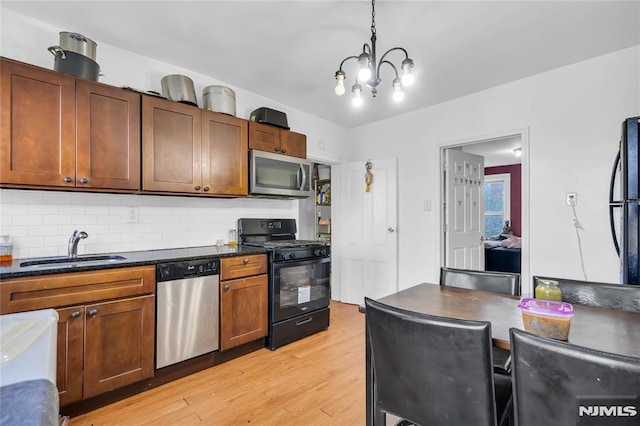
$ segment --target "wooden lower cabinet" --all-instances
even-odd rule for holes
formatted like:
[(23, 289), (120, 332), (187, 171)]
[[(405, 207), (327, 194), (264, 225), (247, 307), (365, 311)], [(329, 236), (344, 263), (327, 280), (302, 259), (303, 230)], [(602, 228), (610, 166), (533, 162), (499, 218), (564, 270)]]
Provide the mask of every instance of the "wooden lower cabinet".
[(59, 309), (57, 383), (59, 389), (61, 406), (97, 395), (153, 376), (155, 296), (145, 296), (87, 305)]
[(221, 282), (220, 311), (220, 350), (223, 351), (267, 336), (267, 327), (268, 315), (267, 311), (268, 283), (267, 274)]

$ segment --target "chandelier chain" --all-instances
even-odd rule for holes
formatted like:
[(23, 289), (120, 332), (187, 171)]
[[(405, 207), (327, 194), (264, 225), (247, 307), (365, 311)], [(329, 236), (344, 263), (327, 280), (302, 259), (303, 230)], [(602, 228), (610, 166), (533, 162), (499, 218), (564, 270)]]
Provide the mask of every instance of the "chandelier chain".
[(375, 0), (372, 0), (372, 19), (371, 30), (372, 34), (376, 34), (375, 17)]

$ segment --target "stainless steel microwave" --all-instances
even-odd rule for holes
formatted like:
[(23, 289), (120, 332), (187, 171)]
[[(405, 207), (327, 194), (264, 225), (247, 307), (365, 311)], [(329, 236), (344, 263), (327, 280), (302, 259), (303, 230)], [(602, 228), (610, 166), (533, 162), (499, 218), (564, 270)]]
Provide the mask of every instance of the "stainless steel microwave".
[(305, 159), (255, 150), (250, 150), (250, 156), (249, 171), (250, 175), (249, 190), (250, 195), (277, 198), (306, 198), (312, 195), (312, 190), (310, 182), (311, 176), (311, 162)]

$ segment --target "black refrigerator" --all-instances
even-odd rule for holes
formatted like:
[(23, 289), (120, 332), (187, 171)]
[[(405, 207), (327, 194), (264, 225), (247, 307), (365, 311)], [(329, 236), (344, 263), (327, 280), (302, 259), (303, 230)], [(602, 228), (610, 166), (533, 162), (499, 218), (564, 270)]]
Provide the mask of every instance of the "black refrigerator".
[[(609, 208), (611, 229), (614, 246), (620, 257), (621, 265), (621, 280), (622, 284), (640, 285), (639, 243), (640, 223), (640, 177), (639, 168), (640, 164), (639, 141), (640, 117), (632, 117), (623, 121), (621, 137), (620, 148), (615, 160), (611, 176), (609, 196)], [(618, 179), (619, 197), (616, 197), (616, 179)], [(616, 226), (615, 216), (619, 208), (619, 222)]]

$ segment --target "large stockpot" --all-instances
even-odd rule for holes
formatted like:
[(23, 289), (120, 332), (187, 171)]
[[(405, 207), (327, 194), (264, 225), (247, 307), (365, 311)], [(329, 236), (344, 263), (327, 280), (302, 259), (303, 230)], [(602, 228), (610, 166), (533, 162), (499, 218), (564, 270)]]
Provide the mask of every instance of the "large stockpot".
[(96, 52), (97, 44), (92, 40), (81, 34), (73, 32), (60, 32), (59, 35), (60, 39), (59, 46), (62, 50), (74, 52), (86, 56), (96, 62)]
[(203, 91), (203, 98), (204, 108), (210, 110), (235, 116), (236, 114), (236, 101), (235, 92), (228, 87), (215, 85), (206, 87)]
[(78, 53), (70, 51), (66, 51), (57, 46), (53, 46), (48, 49), (55, 56), (54, 65), (54, 70), (60, 72), (95, 81), (98, 81), (100, 71), (100, 67), (95, 61), (88, 57)]
[(175, 74), (171, 75), (168, 75), (162, 78), (161, 83), (163, 95), (170, 100), (188, 104), (195, 106), (198, 106), (193, 82), (189, 77), (182, 75)]

